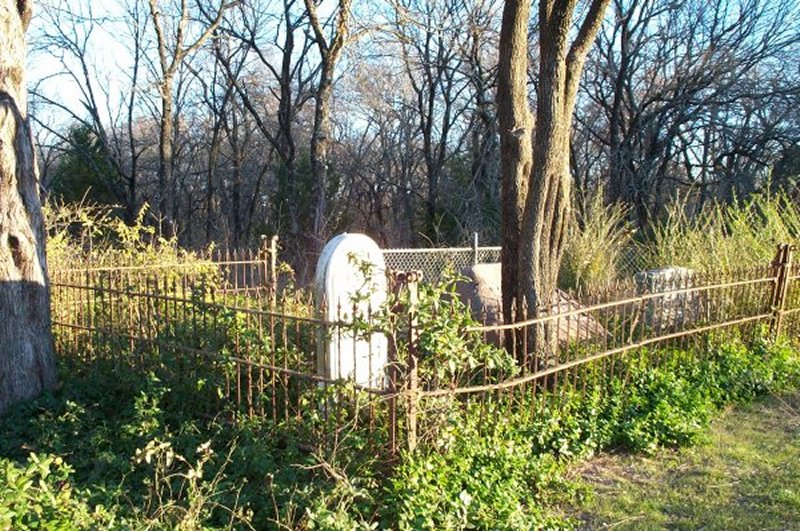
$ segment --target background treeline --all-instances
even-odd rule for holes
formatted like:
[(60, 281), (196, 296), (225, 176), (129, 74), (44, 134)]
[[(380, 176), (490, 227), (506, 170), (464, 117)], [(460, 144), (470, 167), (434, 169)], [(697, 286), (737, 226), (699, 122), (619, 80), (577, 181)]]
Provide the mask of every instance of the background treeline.
[[(127, 0), (102, 3), (52, 0), (41, 2), (31, 34), (33, 76), (31, 88), (44, 186), (53, 197), (119, 205), (119, 215), (131, 222), (146, 202), (149, 221), (188, 248), (215, 243), (231, 247), (252, 246), (261, 234), (279, 234), (287, 257), (300, 268), (336, 230), (365, 231), (387, 247), (464, 243), (474, 231), (487, 243), (496, 243), (499, 230), (499, 151), (495, 104), (497, 49), (502, 3), (490, 0), (242, 0), (238, 2)], [(759, 191), (783, 189), (794, 196), (800, 168), (800, 6), (794, 1), (614, 0), (587, 63), (576, 112), (571, 157), (578, 219), (588, 218), (590, 209), (620, 201), (630, 226), (643, 235), (668, 212), (677, 197), (689, 217), (711, 202), (732, 202)], [(531, 87), (536, 86), (536, 42), (531, 42)]]

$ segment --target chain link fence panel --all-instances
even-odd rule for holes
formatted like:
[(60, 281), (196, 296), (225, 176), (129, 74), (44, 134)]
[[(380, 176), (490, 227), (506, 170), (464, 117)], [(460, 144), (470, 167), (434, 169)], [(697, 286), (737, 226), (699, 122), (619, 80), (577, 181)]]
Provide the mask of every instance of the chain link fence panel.
[(617, 274), (619, 278), (629, 278), (640, 272), (652, 269), (651, 260), (643, 248), (637, 245), (628, 245), (620, 254), (617, 265)]
[[(435, 283), (443, 280), (448, 270), (458, 273), (464, 268), (475, 264), (500, 262), (501, 246), (481, 247), (428, 248), (424, 249), (385, 249), (383, 252), (387, 269), (404, 271), (417, 270), (422, 271), (424, 281)], [(632, 245), (623, 250), (619, 257), (617, 265), (617, 273), (620, 278), (630, 278), (637, 273), (651, 268), (649, 257), (640, 247)]]
[(405, 249), (385, 249), (383, 252), (387, 269), (393, 269), (403, 271), (417, 270), (422, 271), (424, 281), (434, 283), (444, 280), (445, 272), (449, 270), (458, 273), (466, 267), (481, 263), (499, 262), (501, 247), (464, 247), (462, 248)]

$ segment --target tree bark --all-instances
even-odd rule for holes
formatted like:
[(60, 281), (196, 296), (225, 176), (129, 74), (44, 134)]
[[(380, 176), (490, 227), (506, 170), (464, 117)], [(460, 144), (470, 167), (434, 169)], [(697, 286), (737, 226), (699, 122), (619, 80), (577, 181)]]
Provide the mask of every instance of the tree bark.
[[(512, 318), (512, 308), (519, 315), (535, 315), (550, 308), (554, 302), (558, 275), (571, 208), (570, 134), (579, 80), (587, 54), (600, 26), (609, 0), (592, 0), (575, 36), (569, 41), (576, 4), (573, 0), (539, 0), (539, 78), (536, 87), (537, 106), (531, 149), (527, 97), (527, 43), (530, 0), (506, 0), (502, 25), (498, 82), (498, 113), (500, 124), (503, 190), (502, 267), (504, 316)], [(532, 339), (535, 350), (552, 350), (556, 335), (547, 330), (534, 330)]]
[(527, 66), (528, 27), (530, 12), (530, 0), (508, 0), (505, 4), (502, 21), (499, 50), (497, 108), (500, 133), (501, 171), (501, 246), (503, 315), (506, 322), (513, 322), (515, 316), (513, 311), (517, 298), (519, 242), (520, 231), (532, 162), (532, 135), (533, 121), (527, 98)]
[(314, 209), (313, 242), (314, 252), (320, 252), (328, 238), (327, 227), (328, 206), (327, 201), (328, 187), (328, 155), (330, 140), (330, 110), (333, 87), (333, 64), (326, 62), (322, 66), (321, 76), (316, 98), (315, 117), (310, 149), (312, 170), (314, 177), (314, 193), (316, 203)]
[(24, 68), (26, 57), (25, 33), (31, 12), (30, 2), (5, 0), (0, 13), (0, 414), (16, 402), (34, 397), (44, 390), (53, 387), (57, 379), (50, 318), (49, 297), (45, 251), (45, 235), (40, 203), (38, 177), (31, 134), (28, 123)]

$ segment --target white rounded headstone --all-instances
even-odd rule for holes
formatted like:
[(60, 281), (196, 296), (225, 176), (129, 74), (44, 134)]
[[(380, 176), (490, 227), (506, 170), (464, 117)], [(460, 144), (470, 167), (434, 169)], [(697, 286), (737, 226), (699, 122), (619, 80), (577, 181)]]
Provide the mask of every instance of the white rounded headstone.
[(375, 388), (383, 388), (386, 382), (385, 371), (387, 360), (387, 339), (383, 333), (360, 331), (356, 333), (352, 324), (356, 321), (367, 323), (371, 316), (379, 312), (387, 297), (387, 286), (383, 253), (375, 241), (363, 234), (349, 234), (345, 233), (335, 237), (326, 244), (317, 263), (314, 292), (318, 317), (332, 325), (327, 327), (327, 334), (318, 341), (318, 374), (331, 380), (349, 379), (360, 385)]

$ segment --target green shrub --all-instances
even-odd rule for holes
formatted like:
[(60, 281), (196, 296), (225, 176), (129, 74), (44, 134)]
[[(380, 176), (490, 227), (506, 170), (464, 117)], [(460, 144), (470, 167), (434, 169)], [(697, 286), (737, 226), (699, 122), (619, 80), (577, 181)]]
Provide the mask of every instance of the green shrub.
[(605, 206), (603, 202), (603, 192), (595, 195), (583, 216), (573, 217), (569, 226), (561, 266), (559, 272), (559, 286), (563, 289), (578, 289), (585, 292), (606, 286), (618, 278), (622, 265), (621, 261), (623, 254), (630, 245), (633, 232), (630, 224), (626, 221), (627, 209), (621, 204)]
[(687, 267), (702, 272), (734, 271), (746, 267), (766, 266), (774, 256), (779, 243), (797, 243), (800, 238), (800, 207), (786, 195), (756, 194), (745, 200), (735, 202), (729, 205), (711, 204), (698, 214), (690, 215), (687, 206), (679, 201), (669, 207), (665, 219), (653, 227), (652, 239), (640, 245), (640, 252), (649, 267), (672, 265)]
[(48, 262), (57, 265), (59, 269), (85, 268), (87, 264), (96, 267), (118, 268), (122, 266), (157, 266), (196, 265), (199, 271), (208, 267), (208, 261), (194, 253), (180, 247), (176, 238), (164, 238), (157, 234), (154, 226), (145, 222), (149, 206), (142, 206), (133, 224), (129, 225), (115, 215), (111, 207), (84, 204), (50, 203), (45, 206), (43, 211), (48, 234), (47, 247)]
[(0, 458), (0, 529), (67, 531), (77, 529), (101, 528), (108, 529), (114, 525), (115, 519), (114, 513), (101, 506), (90, 507), (85, 498), (85, 493), (75, 490), (70, 481), (72, 470), (61, 457), (50, 455), (40, 456), (31, 452), (25, 465), (21, 466), (7, 459)]
[(693, 444), (704, 430), (715, 408), (708, 395), (708, 390), (697, 382), (682, 377), (672, 372), (663, 370), (639, 370), (631, 378), (628, 389), (615, 391), (621, 394), (623, 410), (618, 419), (619, 425), (617, 429), (618, 435), (614, 442), (635, 451), (652, 451), (661, 446), (679, 446)]
[(536, 408), (537, 414), (525, 425), (533, 442), (533, 449), (537, 454), (547, 453), (562, 459), (577, 459), (591, 456), (594, 452), (609, 445), (613, 436), (612, 430), (615, 424), (606, 412), (608, 396), (598, 389), (589, 389), (584, 393), (580, 391), (567, 391), (556, 401), (547, 392), (532, 404), (526, 404), (524, 408)]
[(701, 438), (710, 421), (719, 409), (731, 404), (745, 402), (769, 392), (778, 392), (797, 387), (800, 382), (800, 359), (792, 347), (784, 341), (773, 342), (760, 336), (752, 342), (746, 343), (729, 335), (721, 341), (709, 340), (709, 350), (671, 351), (653, 353), (669, 360), (655, 368), (648, 364), (648, 352), (644, 351), (638, 359), (629, 360), (625, 369), (627, 380), (618, 378), (611, 382), (606, 415), (615, 428), (612, 442), (635, 451), (651, 451), (661, 446), (679, 446), (692, 444)]
[(527, 436), (515, 430), (513, 424), (496, 418), (498, 424), (488, 433), (481, 433), (477, 416), (472, 416), (452, 445), (440, 451), (420, 452), (406, 457), (391, 480), (384, 517), (387, 522), (396, 522), (397, 529), (525, 529), (560, 528), (568, 524), (547, 514), (542, 507), (543, 495), (559, 478), (559, 465), (555, 458), (545, 453), (536, 453)]
[[(542, 388), (533, 400), (529, 396), (511, 401), (487, 397), (485, 402), (459, 408), (456, 403), (444, 404), (442, 398), (430, 406), (449, 411), (447, 415), (422, 417), (442, 421), (433, 444), (405, 457), (390, 483), (385, 521), (397, 521), (400, 529), (529, 529), (569, 527), (571, 522), (562, 519), (551, 505), (570, 493), (572, 486), (562, 478), (565, 464), (603, 449), (618, 447), (649, 453), (660, 447), (691, 445), (702, 438), (713, 415), (728, 404), (745, 401), (764, 393), (795, 388), (800, 384), (800, 357), (787, 343), (757, 339), (750, 345), (729, 336), (722, 342), (709, 341), (709, 349), (645, 351), (633, 353), (615, 362), (615, 377), (579, 382), (580, 390), (553, 392)], [(661, 361), (654, 367), (654, 355)]]
[[(436, 284), (422, 283), (418, 284), (417, 299), (413, 303), (408, 299), (409, 295), (404, 289), (397, 297), (391, 297), (386, 306), (390, 308), (396, 306), (413, 309), (415, 328), (418, 332), (417, 342), (419, 362), (418, 369), (420, 386), (441, 387), (455, 387), (472, 383), (494, 381), (500, 378), (513, 376), (518, 370), (514, 357), (502, 348), (486, 343), (480, 332), (466, 332), (467, 328), (479, 326), (464, 303), (460, 300), (456, 293), (457, 282), (461, 280), (450, 272), (445, 272), (443, 281)], [(409, 343), (409, 312), (402, 312), (398, 315), (391, 312), (383, 312), (381, 327), (396, 344), (401, 367), (406, 359)]]

